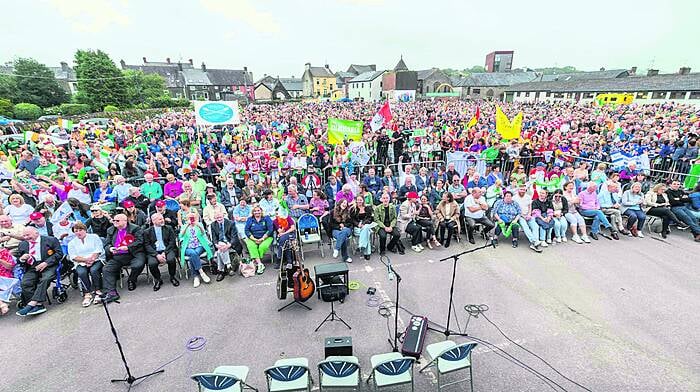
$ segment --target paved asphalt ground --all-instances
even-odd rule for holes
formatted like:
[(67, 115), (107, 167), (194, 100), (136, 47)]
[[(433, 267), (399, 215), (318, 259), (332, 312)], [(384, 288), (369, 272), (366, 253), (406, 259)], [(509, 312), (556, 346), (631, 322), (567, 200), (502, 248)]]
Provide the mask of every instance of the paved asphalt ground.
[[(458, 264), (455, 297), (458, 322), (463, 329), (467, 315), (462, 308), (467, 304), (488, 304), (486, 315), (512, 339), (538, 355), (568, 377), (593, 391), (700, 391), (700, 268), (699, 245), (690, 241), (689, 234), (675, 232), (664, 242), (660, 238), (601, 240), (592, 245), (560, 244), (536, 254), (523, 247), (513, 250), (508, 243), (465, 256)], [(313, 311), (296, 307), (278, 314), (277, 308), (284, 304), (275, 295), (276, 272), (269, 267), (264, 275), (245, 279), (239, 276), (193, 289), (189, 280), (176, 289), (167, 282), (156, 295), (143, 278), (135, 292), (123, 292), (122, 303), (109, 306), (133, 373), (140, 376), (183, 353), (185, 340), (194, 335), (206, 336), (207, 344), (203, 351), (188, 353), (165, 367), (165, 372), (134, 387), (134, 391), (195, 391), (195, 384), (187, 376), (223, 365), (249, 365), (249, 383), (265, 391), (263, 369), (283, 357), (308, 356), (316, 380), (315, 364), (323, 357), (323, 337), (352, 335), (354, 354), (360, 358), (363, 374), (370, 372), (369, 356), (389, 351), (387, 322), (374, 307), (367, 306), (366, 287), (351, 293), (346, 302), (335, 307), (339, 315), (353, 327), (349, 331), (340, 322), (326, 323), (318, 333), (312, 331), (331, 309), (315, 297), (308, 302)], [(125, 391), (126, 386), (108, 382), (125, 374), (102, 307), (81, 308), (78, 293), (71, 290), (68, 302), (51, 306), (46, 314), (24, 320), (12, 315), (0, 319), (2, 338), (2, 391)], [(402, 277), (401, 306), (445, 325), (452, 264), (436, 260), (470, 247), (463, 242), (449, 248), (391, 257)], [(474, 352), (474, 386), (476, 391), (546, 391), (552, 389), (537, 377), (510, 362), (483, 344)], [(505, 338), (482, 317), (470, 321), (467, 332), (477, 338), (488, 341), (552, 379), (568, 391), (584, 390), (556, 374), (552, 369)], [(378, 296), (394, 299), (394, 287), (375, 255), (369, 262), (355, 258), (349, 278), (379, 289)], [(416, 373), (416, 391), (436, 391), (433, 372)], [(322, 260), (317, 252), (308, 252), (307, 266), (333, 259)], [(426, 343), (437, 342), (445, 337), (432, 332)], [(463, 391), (469, 389), (463, 384), (448, 390)], [(409, 312), (400, 312), (402, 322), (409, 319)]]

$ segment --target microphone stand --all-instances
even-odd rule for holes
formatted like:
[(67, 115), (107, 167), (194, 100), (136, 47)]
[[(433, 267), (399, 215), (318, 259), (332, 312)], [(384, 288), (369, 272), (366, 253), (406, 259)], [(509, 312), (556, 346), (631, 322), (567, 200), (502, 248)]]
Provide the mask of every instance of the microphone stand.
[[(393, 344), (391, 340), (392, 339), (388, 339), (389, 344), (392, 346), (393, 352), (398, 352), (398, 320), (399, 308), (400, 292), (399, 287), (402, 279), (401, 277), (392, 266), (391, 261), (387, 256), (380, 256), (380, 262), (386, 266), (388, 270), (389, 275), (389, 279), (392, 280), (392, 273), (396, 278), (396, 297), (394, 315), (395, 327), (394, 331)], [(382, 258), (386, 259), (389, 263), (382, 262)]]
[(446, 326), (444, 331), (428, 326), (428, 330), (438, 332), (444, 334), (446, 339), (451, 335), (462, 336), (470, 336), (465, 333), (452, 331), (450, 328), (450, 323), (452, 315), (452, 311), (454, 307), (453, 300), (455, 282), (457, 261), (461, 256), (491, 247), (496, 248), (495, 240), (491, 240), (484, 245), (479, 247), (455, 254), (439, 260), (441, 262), (452, 259), (453, 261), (453, 267), (450, 290), (449, 303)]
[[(129, 367), (121, 344), (119, 340), (117, 332), (113, 323), (109, 312), (107, 303), (103, 296), (102, 301), (111, 329), (111, 331), (115, 339), (115, 342), (117, 346), (124, 366), (127, 374), (126, 378), (120, 379), (112, 379), (111, 382), (113, 383), (120, 382), (124, 382), (128, 384), (128, 390), (130, 390), (134, 383), (139, 380), (158, 374), (163, 373), (164, 369), (159, 370), (142, 376), (136, 377), (132, 375)], [(119, 303), (119, 301), (115, 301), (113, 302)]]

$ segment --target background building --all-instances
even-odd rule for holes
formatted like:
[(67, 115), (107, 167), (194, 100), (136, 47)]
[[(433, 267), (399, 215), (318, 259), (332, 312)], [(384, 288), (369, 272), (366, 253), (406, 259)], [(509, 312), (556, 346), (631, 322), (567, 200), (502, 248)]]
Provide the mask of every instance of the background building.
[(253, 80), (253, 74), (244, 66), (242, 70), (220, 69), (209, 69), (203, 61), (200, 67), (194, 67), (192, 58), (186, 63), (172, 63), (168, 57), (165, 62), (150, 62), (143, 56), (143, 65), (127, 65), (122, 59), (120, 63), (122, 69), (139, 70), (147, 74), (159, 74), (165, 81), (166, 87), (173, 98), (186, 98), (192, 100), (230, 100), (243, 99), (254, 100), (255, 84)]
[(571, 78), (566, 80), (538, 81), (516, 84), (505, 89), (504, 97), (507, 101), (526, 102), (549, 101), (561, 101), (592, 102), (598, 94), (613, 93), (625, 93), (634, 94), (634, 103), (660, 103), (672, 101), (680, 103), (687, 103), (700, 104), (700, 73), (690, 73), (690, 68), (682, 67), (677, 73), (659, 75), (657, 70), (649, 70), (646, 76), (630, 76), (628, 72), (626, 76), (592, 79), (583, 77)]
[(369, 71), (359, 75), (348, 82), (348, 98), (355, 100), (374, 101), (382, 99), (382, 91), (383, 81), (382, 76), (385, 71)]
[(323, 67), (312, 67), (310, 63), (305, 63), (305, 71), (302, 77), (303, 91), (303, 97), (326, 98), (330, 99), (332, 92), (336, 89), (337, 85), (336, 77), (330, 69), (328, 63)]
[(382, 78), (382, 94), (385, 99), (405, 101), (410, 101), (415, 100), (417, 85), (417, 71), (410, 71), (401, 57), (394, 69), (385, 73)]
[(454, 91), (459, 93), (460, 98), (479, 100), (483, 99), (488, 100), (501, 100), (506, 87), (516, 84), (538, 80), (542, 76), (538, 73), (533, 71), (510, 71), (512, 72), (488, 73), (474, 73), (467, 77), (457, 79), (453, 81)]
[(486, 55), (485, 67), (487, 72), (506, 72), (511, 71), (513, 59), (514, 51), (495, 51)]
[(423, 97), (429, 93), (436, 93), (438, 92), (443, 93), (452, 92), (453, 90), (452, 82), (448, 76), (438, 68), (432, 68), (427, 70), (417, 71), (417, 85), (416, 89), (418, 97)]

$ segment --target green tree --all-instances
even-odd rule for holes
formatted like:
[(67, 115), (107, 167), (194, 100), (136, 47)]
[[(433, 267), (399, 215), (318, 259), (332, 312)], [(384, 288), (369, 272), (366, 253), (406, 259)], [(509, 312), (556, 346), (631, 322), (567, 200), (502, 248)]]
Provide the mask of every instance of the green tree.
[(54, 73), (46, 65), (42, 64), (31, 58), (19, 58), (14, 61), (14, 76), (16, 87), (16, 101), (36, 104), (41, 107), (47, 107), (57, 105), (66, 101), (68, 97), (65, 91), (61, 87), (56, 79)]
[(538, 72), (540, 72), (546, 75), (551, 75), (571, 73), (584, 72), (582, 71), (577, 69), (573, 66), (566, 66), (562, 67), (547, 67), (534, 69)]
[(7, 75), (0, 75), (0, 97), (12, 101), (17, 101), (17, 86), (14, 77)]
[(1, 98), (0, 99), (0, 116), (8, 117), (12, 117), (13, 115), (13, 105), (11, 101), (7, 99)]
[(165, 85), (165, 81), (159, 74), (146, 74), (138, 70), (125, 70), (123, 73), (126, 78), (127, 88), (127, 101), (130, 105), (134, 105), (153, 102), (163, 98), (169, 98)]
[(470, 67), (472, 68), (465, 69), (462, 71), (468, 74), (475, 73), (482, 73), (486, 72), (486, 68), (483, 66), (479, 65), (475, 65), (475, 66)]
[(94, 111), (101, 111), (106, 105), (114, 105), (120, 107), (128, 106), (127, 95), (127, 83), (122, 73), (108, 55), (100, 50), (95, 51), (91, 50), (77, 50), (75, 57), (75, 69), (78, 80), (77, 88), (79, 93), (78, 98), (80, 103), (89, 104)]

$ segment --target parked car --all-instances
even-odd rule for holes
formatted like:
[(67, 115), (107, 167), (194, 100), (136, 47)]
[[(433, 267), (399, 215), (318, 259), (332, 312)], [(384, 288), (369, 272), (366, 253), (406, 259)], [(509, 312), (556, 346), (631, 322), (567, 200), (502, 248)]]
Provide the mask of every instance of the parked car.
[(43, 115), (36, 120), (39, 121), (57, 121), (60, 116), (56, 115)]
[(12, 119), (2, 116), (0, 116), (0, 125), (7, 125), (11, 123), (17, 123), (15, 124), (22, 123), (24, 122), (22, 120)]
[(82, 120), (80, 122), (84, 124), (93, 125), (97, 126), (97, 127), (102, 129), (106, 129), (110, 120), (111, 119), (105, 118), (92, 118), (88, 119)]

